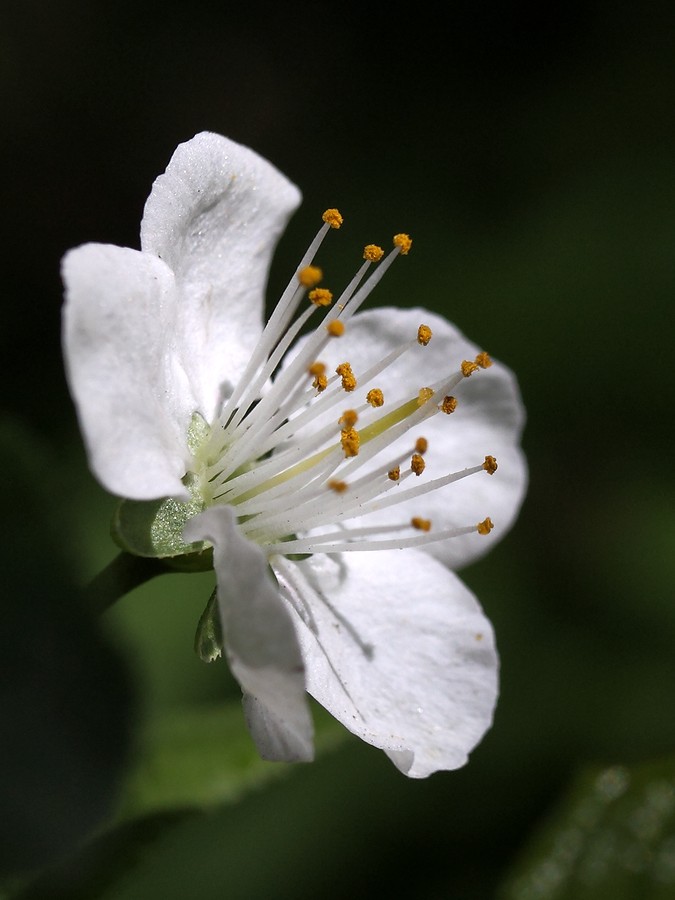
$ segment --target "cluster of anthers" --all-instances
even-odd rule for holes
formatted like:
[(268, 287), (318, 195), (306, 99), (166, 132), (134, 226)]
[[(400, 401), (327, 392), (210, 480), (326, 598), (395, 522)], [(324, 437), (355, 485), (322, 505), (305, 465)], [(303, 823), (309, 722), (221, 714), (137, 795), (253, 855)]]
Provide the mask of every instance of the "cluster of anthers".
[[(364, 371), (355, 373), (347, 359), (330, 372), (320, 358), (329, 341), (348, 341), (349, 322), (398, 256), (407, 255), (413, 243), (407, 234), (396, 234), (390, 254), (374, 244), (365, 246), (362, 266), (338, 298), (321, 286), (322, 272), (312, 261), (328, 230), (340, 228), (343, 218), (335, 208), (323, 213), (323, 224), (276, 307), (237, 386), (225, 402), (218, 420), (203, 431), (195, 453), (196, 470), (187, 479), (206, 505), (227, 504), (235, 508), (241, 532), (262, 547), (267, 556), (381, 550), (415, 547), (473, 532), (488, 534), (494, 526), (490, 518), (464, 527), (434, 530), (432, 522), (420, 515), (399, 523), (356, 527), (345, 524), (428, 493), (479, 472), (495, 473), (498, 462), (489, 455), (472, 467), (417, 482), (425, 469), (426, 438), (418, 435), (404, 453), (392, 458), (386, 452), (393, 442), (435, 415), (451, 415), (459, 403), (452, 392), (464, 379), (493, 364), (484, 351), (430, 385), (422, 385), (406, 401), (387, 411), (386, 375), (389, 368), (416, 344), (426, 347), (433, 338), (431, 328), (423, 322), (412, 336)], [(281, 364), (312, 315), (325, 309), (324, 322), (300, 342), (299, 351)], [(359, 398), (359, 386), (382, 378), (382, 384)], [(299, 316), (295, 314), (306, 295), (310, 302)]]

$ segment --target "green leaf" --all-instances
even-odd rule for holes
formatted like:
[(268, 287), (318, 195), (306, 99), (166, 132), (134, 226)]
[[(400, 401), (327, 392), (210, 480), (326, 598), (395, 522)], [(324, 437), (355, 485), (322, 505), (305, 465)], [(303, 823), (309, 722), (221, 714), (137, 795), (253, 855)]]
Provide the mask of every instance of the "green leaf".
[[(237, 701), (169, 713), (147, 724), (141, 736), (137, 757), (124, 789), (118, 814), (118, 822), (134, 817), (183, 808), (203, 808), (233, 802), (249, 791), (285, 774), (294, 767), (286, 764), (266, 762), (260, 758), (245, 727), (241, 703)], [(314, 712), (317, 755), (341, 743), (348, 735), (344, 728), (318, 707)]]
[[(11, 538), (0, 546), (0, 568), (3, 580), (2, 625), (0, 632), (0, 658), (2, 662), (2, 688), (0, 695), (0, 795), (3, 804), (0, 822), (0, 874), (13, 875), (44, 865), (81, 843), (110, 813), (129, 753), (131, 720), (137, 702), (127, 670), (98, 620), (83, 603), (80, 591), (68, 567), (44, 497), (60, 498), (62, 489), (53, 462), (54, 448), (40, 446), (37, 438), (5, 422), (0, 425), (0, 466), (10, 476), (2, 480), (2, 499)], [(62, 519), (70, 508), (65, 502), (60, 507)]]
[[(304, 767), (264, 762), (258, 756), (245, 729), (240, 702), (174, 712), (147, 725), (115, 822), (79, 851), (20, 886), (11, 895), (14, 900), (93, 900), (116, 897), (130, 889), (132, 895), (144, 898), (174, 896), (207, 896), (200, 890), (193, 891), (189, 884), (191, 873), (149, 888), (135, 888), (140, 868), (165, 853), (179, 866), (210, 850), (201, 835), (202, 829), (218, 841), (228, 826), (218, 825), (221, 816), (230, 823), (232, 812), (236, 821), (243, 808), (236, 803), (253, 792), (260, 799), (261, 789)], [(350, 734), (322, 709), (315, 709), (317, 755), (324, 754), (341, 745)], [(224, 886), (229, 876), (221, 864), (228, 849), (225, 835), (214, 870), (202, 872), (218, 897), (229, 896)], [(177, 853), (173, 846), (176, 839), (182, 848)]]
[(648, 900), (671, 900), (675, 894), (675, 758), (631, 767), (616, 765), (603, 768), (590, 768), (579, 775), (560, 807), (534, 838), (499, 895), (499, 900)]

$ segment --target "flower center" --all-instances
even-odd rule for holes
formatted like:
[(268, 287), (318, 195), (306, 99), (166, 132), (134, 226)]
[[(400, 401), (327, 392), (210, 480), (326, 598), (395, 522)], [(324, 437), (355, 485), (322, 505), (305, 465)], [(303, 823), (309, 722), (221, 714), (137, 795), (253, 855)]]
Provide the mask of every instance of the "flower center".
[[(471, 532), (490, 533), (491, 519), (459, 528), (434, 530), (432, 522), (422, 514), (386, 524), (364, 524), (370, 514), (410, 501), (477, 472), (495, 473), (498, 464), (492, 455), (458, 472), (443, 473), (429, 480), (420, 478), (426, 469), (427, 439), (417, 433), (403, 452), (392, 452), (394, 443), (435, 415), (452, 415), (458, 403), (452, 392), (466, 378), (492, 364), (486, 352), (462, 362), (454, 372), (442, 373), (433, 384), (415, 386), (408, 398), (388, 409), (387, 378), (397, 360), (417, 347), (427, 347), (434, 335), (426, 323), (364, 371), (354, 371), (348, 356), (350, 320), (398, 256), (408, 254), (412, 241), (405, 233), (396, 235), (389, 255), (373, 243), (364, 247), (363, 264), (338, 298), (320, 284), (323, 274), (312, 262), (326, 234), (343, 223), (338, 210), (326, 210), (321, 226), (270, 318), (243, 376), (210, 427), (196, 420), (191, 429), (191, 446), (196, 466), (191, 478), (205, 505), (225, 503), (235, 508), (242, 532), (270, 556), (400, 548), (421, 545)], [(346, 347), (345, 360), (331, 372), (321, 358), (329, 342), (338, 340)], [(322, 315), (322, 322), (289, 355), (288, 351), (312, 316)], [(372, 384), (375, 379), (380, 383), (360, 396), (359, 386)], [(310, 301), (299, 315), (297, 310), (306, 299)]]

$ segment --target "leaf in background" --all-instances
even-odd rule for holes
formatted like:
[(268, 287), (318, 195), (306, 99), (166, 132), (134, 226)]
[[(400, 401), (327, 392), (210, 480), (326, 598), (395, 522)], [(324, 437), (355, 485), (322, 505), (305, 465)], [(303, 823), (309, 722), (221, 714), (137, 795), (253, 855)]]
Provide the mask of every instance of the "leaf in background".
[[(135, 892), (136, 869), (163, 852), (185, 833), (184, 851), (190, 856), (196, 851), (190, 845), (195, 828), (198, 835), (203, 827), (210, 831), (220, 811), (227, 817), (227, 808), (240, 809), (236, 804), (247, 795), (295, 771), (297, 766), (262, 761), (244, 727), (241, 703), (233, 703), (170, 713), (149, 724), (141, 738), (138, 756), (124, 790), (116, 826), (105, 831), (60, 865), (44, 871), (13, 895), (13, 900), (95, 900), (100, 897), (111, 898), (128, 890)], [(315, 708), (317, 757), (342, 744), (350, 736), (341, 725), (321, 709)], [(138, 897), (154, 896), (154, 887), (143, 886)], [(188, 886), (173, 885), (180, 896), (188, 896)], [(158, 888), (162, 897), (170, 888), (165, 885)], [(170, 850), (171, 857), (180, 864), (175, 851)], [(220, 897), (220, 881), (213, 881)]]
[(616, 766), (589, 769), (579, 775), (559, 809), (535, 837), (499, 895), (500, 900), (643, 900), (671, 900), (675, 894), (675, 758), (632, 767)]
[(2, 546), (3, 593), (0, 644), (2, 687), (0, 694), (0, 795), (2, 811), (0, 822), (0, 874), (5, 877), (47, 864), (86, 838), (112, 809), (129, 748), (129, 721), (132, 705), (130, 684), (117, 656), (89, 611), (82, 608), (77, 586), (67, 570), (59, 544), (68, 530), (69, 507), (65, 502), (59, 511), (64, 520), (59, 535), (54, 527), (54, 510), (63, 487), (59, 484), (51, 453), (38, 445), (35, 437), (6, 422), (0, 424), (0, 457), (3, 473), (3, 507), (6, 531)]
[[(237, 701), (172, 712), (148, 724), (141, 737), (138, 755), (122, 794), (118, 818), (122, 822), (134, 817), (182, 808), (209, 807), (234, 802), (247, 792), (289, 772), (294, 767), (284, 764), (267, 762), (261, 759), (245, 727), (241, 703)], [(341, 744), (348, 736), (348, 732), (334, 719), (314, 705), (317, 756)]]

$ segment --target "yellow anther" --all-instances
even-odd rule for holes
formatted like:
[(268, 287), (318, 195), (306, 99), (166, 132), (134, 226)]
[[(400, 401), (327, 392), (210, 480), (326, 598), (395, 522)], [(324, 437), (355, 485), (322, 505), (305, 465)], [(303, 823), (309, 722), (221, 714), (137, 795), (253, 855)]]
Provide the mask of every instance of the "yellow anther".
[(475, 357), (475, 362), (479, 367), (484, 369), (490, 367), (493, 363), (488, 353), (483, 351)]
[(418, 327), (417, 340), (420, 345), (426, 346), (430, 341), (432, 337), (432, 330), (428, 325), (422, 324)]
[(374, 388), (369, 391), (366, 396), (366, 402), (373, 407), (376, 408), (383, 406), (384, 402), (384, 396), (382, 390), (378, 388)]
[(318, 267), (309, 265), (298, 271), (298, 279), (301, 285), (306, 288), (312, 288), (322, 280), (323, 276), (322, 270)]
[(384, 250), (377, 245), (369, 244), (364, 247), (363, 258), (371, 262), (377, 262), (384, 256)]
[(323, 288), (315, 288), (309, 292), (308, 297), (313, 304), (318, 307), (324, 307), (329, 306), (332, 302), (333, 296), (330, 290)]
[(482, 535), (486, 535), (490, 533), (494, 526), (492, 520), (488, 517), (480, 523), (478, 523), (477, 528), (478, 533)]
[(457, 399), (453, 396), (445, 396), (442, 402), (439, 407), (442, 412), (449, 415), (454, 412), (457, 406)]
[(471, 361), (465, 360), (461, 363), (461, 369), (463, 377), (468, 377), (476, 371), (479, 367), (477, 363)]
[(482, 467), (487, 473), (491, 475), (495, 473), (498, 467), (496, 459), (490, 455), (486, 455), (485, 459)]
[(413, 517), (411, 520), (412, 527), (425, 532), (429, 532), (431, 530), (432, 524), (431, 520), (418, 517)]
[(337, 493), (344, 493), (347, 489), (348, 485), (345, 481), (337, 480), (331, 480), (327, 483), (329, 488)]
[(334, 337), (341, 337), (345, 331), (345, 327), (344, 323), (340, 320), (334, 319), (326, 325), (326, 329), (329, 334)]
[(388, 476), (389, 480), (396, 481), (400, 480), (400, 465), (388, 472)]
[(356, 423), (358, 419), (358, 414), (354, 409), (345, 410), (338, 421), (338, 423), (348, 429), (353, 427)]
[(347, 361), (337, 366), (336, 373), (341, 376), (342, 386), (345, 391), (350, 392), (356, 388), (357, 384), (357, 380), (352, 371), (351, 366)]
[(393, 244), (399, 248), (401, 255), (407, 255), (411, 249), (412, 243), (412, 239), (406, 234), (401, 233), (394, 236), (393, 240)]
[(325, 364), (317, 360), (308, 367), (308, 374), (314, 376), (312, 386), (317, 389), (319, 393), (325, 390), (327, 386), (326, 368)]
[(329, 209), (325, 210), (322, 216), (323, 221), (332, 227), (330, 228), (339, 229), (343, 222), (343, 218), (339, 211), (333, 207)]
[(424, 470), (426, 466), (425, 461), (419, 453), (413, 453), (411, 460), (410, 468), (414, 473), (417, 476), (421, 475)]
[(423, 437), (419, 437), (416, 441), (415, 446), (415, 452), (422, 455), (427, 451), (428, 447), (428, 443), (427, 439)]
[(428, 387), (425, 387), (420, 389), (417, 400), (417, 405), (422, 406), (432, 398), (434, 393), (432, 389)]
[(358, 432), (352, 427), (341, 430), (341, 444), (346, 458), (347, 457), (355, 457), (359, 452), (360, 438)]

